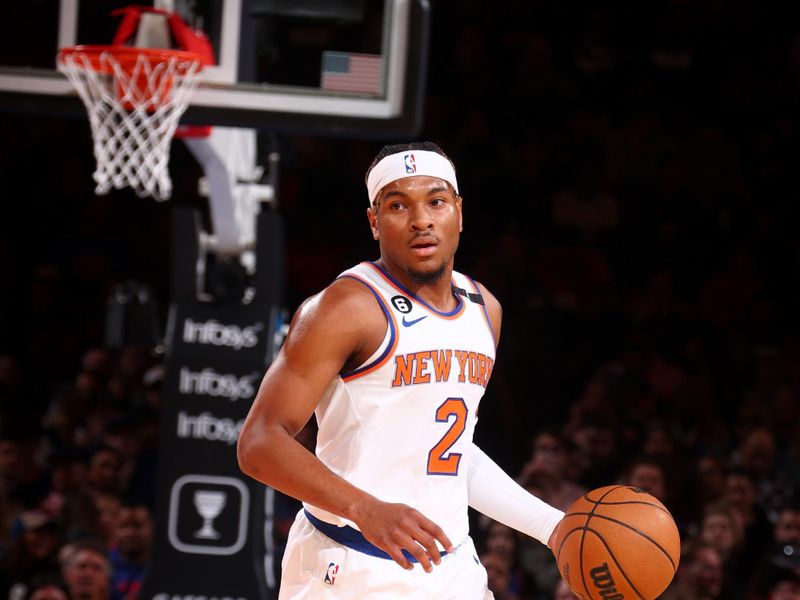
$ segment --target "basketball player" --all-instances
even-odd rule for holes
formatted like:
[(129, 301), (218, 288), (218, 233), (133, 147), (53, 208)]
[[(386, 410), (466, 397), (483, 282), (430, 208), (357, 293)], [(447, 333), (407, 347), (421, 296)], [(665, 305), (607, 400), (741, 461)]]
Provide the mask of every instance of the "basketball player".
[[(462, 225), (462, 203), (453, 164), (434, 143), (385, 146), (367, 172), (369, 226), (380, 247), (380, 259), (350, 268), (323, 291), (304, 302), (295, 315), (284, 345), (265, 375), (238, 442), (239, 463), (244, 473), (305, 503), (291, 529), (283, 561), (280, 600), (319, 598), (402, 600), (420, 598), (479, 600), (492, 598), (468, 531), (468, 506), (547, 544), (564, 513), (533, 497), (514, 482), (472, 442), (479, 402), (491, 375), (501, 324), (501, 306), (485, 287), (453, 269)], [(315, 457), (294, 439), (314, 412), (319, 425)]]

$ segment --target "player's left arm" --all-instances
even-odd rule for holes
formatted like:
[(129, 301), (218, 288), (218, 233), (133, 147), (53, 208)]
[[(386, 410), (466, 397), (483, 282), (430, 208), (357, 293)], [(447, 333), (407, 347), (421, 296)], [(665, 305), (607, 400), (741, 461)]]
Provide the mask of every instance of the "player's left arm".
[[(489, 517), (536, 539), (552, 548), (552, 544), (558, 523), (562, 520), (564, 513), (531, 494), (516, 482), (477, 446), (473, 442), (471, 450), (468, 471), (468, 488), (469, 506)], [(502, 308), (498, 300), (484, 285), (476, 283), (483, 297), (495, 338), (495, 344), (499, 343), (502, 320)]]
[(556, 529), (564, 515), (562, 511), (552, 506), (530, 493), (517, 483), (477, 446), (473, 442), (470, 452), (468, 468), (468, 504), (479, 512), (514, 529), (538, 540), (552, 549)]

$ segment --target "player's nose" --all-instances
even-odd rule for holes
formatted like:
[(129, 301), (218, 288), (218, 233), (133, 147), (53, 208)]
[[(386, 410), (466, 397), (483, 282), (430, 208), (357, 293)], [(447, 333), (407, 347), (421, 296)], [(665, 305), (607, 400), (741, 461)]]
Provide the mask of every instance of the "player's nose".
[(411, 209), (410, 214), (410, 222), (412, 229), (417, 230), (429, 229), (433, 227), (433, 220), (432, 215), (427, 206), (414, 205)]

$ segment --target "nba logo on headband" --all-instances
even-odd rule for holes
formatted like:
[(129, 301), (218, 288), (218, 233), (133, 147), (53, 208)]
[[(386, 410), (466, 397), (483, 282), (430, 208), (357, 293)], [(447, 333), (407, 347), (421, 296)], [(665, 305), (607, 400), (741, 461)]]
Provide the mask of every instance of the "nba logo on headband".
[(407, 177), (422, 176), (436, 177), (449, 183), (458, 196), (458, 187), (454, 167), (447, 157), (432, 151), (416, 150), (412, 152), (408, 150), (403, 151), (388, 155), (380, 160), (370, 170), (367, 179), (367, 188), (371, 206), (375, 203), (381, 189), (390, 183)]

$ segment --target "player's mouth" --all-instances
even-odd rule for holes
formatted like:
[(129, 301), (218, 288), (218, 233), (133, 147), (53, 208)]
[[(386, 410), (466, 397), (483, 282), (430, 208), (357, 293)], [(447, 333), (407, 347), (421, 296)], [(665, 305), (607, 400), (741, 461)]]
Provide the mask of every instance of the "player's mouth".
[(438, 240), (429, 236), (423, 236), (415, 239), (411, 244), (412, 253), (419, 257), (426, 257), (435, 253), (438, 246)]

